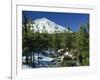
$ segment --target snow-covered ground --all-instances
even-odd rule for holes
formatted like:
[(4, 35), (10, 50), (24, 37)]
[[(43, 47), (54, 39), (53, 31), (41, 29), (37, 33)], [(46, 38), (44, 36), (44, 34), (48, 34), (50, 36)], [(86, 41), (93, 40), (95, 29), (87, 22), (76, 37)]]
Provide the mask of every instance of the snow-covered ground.
[[(31, 62), (35, 62), (30, 65), (32, 66), (30, 66), (23, 64), (23, 68), (25, 69), (34, 67), (35, 64), (35, 68), (36, 68), (40, 67), (38, 68), (43, 67), (55, 67), (59, 66), (62, 61), (65, 55), (66, 57), (66, 55), (72, 58), (72, 56), (73, 55), (69, 54), (69, 52), (66, 52), (61, 56), (55, 58), (51, 58), (51, 57), (44, 54), (44, 52), (39, 52), (39, 54), (36, 52), (33, 53), (34, 55), (34, 61)], [(26, 57), (24, 55), (23, 57), (22, 60), (23, 58), (23, 63), (25, 63), (25, 61)], [(32, 57), (33, 58), (33, 55), (31, 55)], [(30, 59), (30, 56), (29, 57)], [(32, 59), (32, 60), (33, 60), (33, 59)]]
[[(55, 59), (48, 56), (42, 54), (44, 53), (40, 52), (39, 54), (35, 52), (34, 53), (34, 61), (35, 65), (36, 69), (38, 67), (48, 67), (50, 64), (55, 65), (54, 62), (51, 62)], [(27, 65), (23, 64), (23, 68), (25, 69), (29, 68), (33, 68)], [(25, 63), (25, 61), (26, 57), (24, 55), (22, 58), (23, 63)], [(33, 66), (34, 64), (32, 62), (31, 66)], [(32, 57), (33, 59), (33, 55), (31, 55)], [(30, 59), (30, 56), (29, 57)]]
[(31, 69), (33, 67), (26, 65), (23, 64), (22, 67), (24, 69)]

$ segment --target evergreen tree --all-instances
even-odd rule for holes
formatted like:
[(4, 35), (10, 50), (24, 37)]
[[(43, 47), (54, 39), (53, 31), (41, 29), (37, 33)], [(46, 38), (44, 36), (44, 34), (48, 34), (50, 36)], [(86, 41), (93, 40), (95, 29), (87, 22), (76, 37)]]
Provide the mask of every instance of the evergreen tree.
[(70, 32), (71, 30), (69, 25), (67, 29), (68, 29), (68, 31), (64, 31), (64, 33), (62, 33), (62, 43), (61, 43), (63, 48), (68, 50), (69, 52), (72, 46), (72, 33)]
[(79, 61), (80, 65), (89, 65), (89, 62), (86, 61), (89, 61), (89, 35), (87, 31), (87, 28), (85, 28), (89, 26), (82, 25), (80, 28), (79, 32), (77, 33), (76, 40), (76, 48), (78, 52), (78, 56), (77, 54), (78, 58), (77, 56), (78, 59), (77, 60)]
[(55, 49), (56, 52), (59, 48), (60, 50), (60, 34), (57, 27), (55, 27), (55, 31), (52, 35), (52, 48)]

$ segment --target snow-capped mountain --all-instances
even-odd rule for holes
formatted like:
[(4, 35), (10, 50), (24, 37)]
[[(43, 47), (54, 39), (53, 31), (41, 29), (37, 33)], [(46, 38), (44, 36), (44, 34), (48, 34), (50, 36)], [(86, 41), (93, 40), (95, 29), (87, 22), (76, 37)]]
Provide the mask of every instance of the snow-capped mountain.
[(68, 29), (64, 27), (59, 25), (52, 21), (44, 17), (44, 18), (35, 19), (32, 23), (32, 26), (34, 27), (30, 28), (35, 30), (33, 31), (38, 31), (38, 29), (41, 34), (43, 31), (47, 31), (48, 33), (52, 33), (56, 31), (57, 32), (62, 32), (66, 30), (67, 32), (68, 30)]

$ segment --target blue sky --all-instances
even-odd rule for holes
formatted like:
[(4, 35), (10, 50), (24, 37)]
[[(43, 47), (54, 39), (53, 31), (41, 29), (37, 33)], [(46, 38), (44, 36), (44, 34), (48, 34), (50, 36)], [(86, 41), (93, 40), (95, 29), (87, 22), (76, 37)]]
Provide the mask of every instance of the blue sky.
[(67, 27), (67, 25), (69, 25), (72, 31), (77, 32), (79, 29), (80, 25), (85, 24), (89, 22), (89, 14), (77, 13), (64, 13), (58, 12), (60, 13), (56, 12), (47, 12), (33, 11), (22, 11), (22, 15), (25, 15), (25, 13), (27, 17), (31, 17), (33, 20), (39, 18), (45, 17), (54, 22), (62, 26)]

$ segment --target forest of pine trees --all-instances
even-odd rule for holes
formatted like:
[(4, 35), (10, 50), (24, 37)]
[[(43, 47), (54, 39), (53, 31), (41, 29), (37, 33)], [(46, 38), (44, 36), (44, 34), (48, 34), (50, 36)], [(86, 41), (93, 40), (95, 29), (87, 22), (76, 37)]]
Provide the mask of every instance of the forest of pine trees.
[[(67, 52), (70, 52), (74, 57), (73, 59), (67, 56), (65, 56), (63, 60), (59, 66), (85, 66), (89, 66), (89, 25), (88, 23), (86, 24), (81, 25), (78, 31), (76, 32), (68, 32), (71, 31), (71, 29), (69, 25), (68, 24), (67, 28), (69, 31), (65, 31), (61, 32), (61, 33), (57, 31), (57, 28), (56, 28), (54, 33), (48, 33), (45, 29), (45, 25), (42, 31), (42, 33), (39, 32), (38, 25), (37, 26), (38, 31), (34, 31), (34, 26), (28, 25), (27, 24), (29, 23), (28, 18), (25, 18), (23, 23), (22, 30), (22, 55), (25, 56), (26, 56), (25, 63), (27, 65), (31, 65), (31, 63), (34, 68), (35, 66), (34, 57), (34, 51), (35, 53), (36, 51), (38, 55), (39, 53), (39, 51), (45, 51), (49, 49), (53, 49), (55, 52), (55, 54), (57, 54), (57, 51), (60, 49), (64, 49), (66, 53)], [(51, 55), (51, 57), (56, 57), (60, 55)], [(30, 56), (32, 57), (29, 60), (28, 56)], [(31, 28), (32, 26), (32, 30)], [(32, 56), (30, 55), (33, 55), (33, 56)]]

